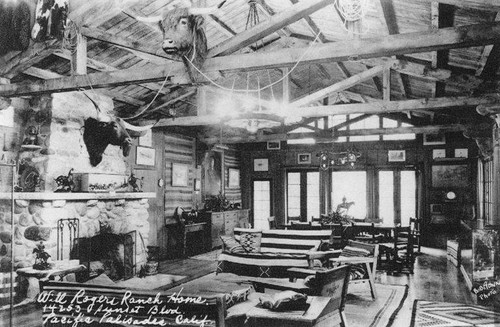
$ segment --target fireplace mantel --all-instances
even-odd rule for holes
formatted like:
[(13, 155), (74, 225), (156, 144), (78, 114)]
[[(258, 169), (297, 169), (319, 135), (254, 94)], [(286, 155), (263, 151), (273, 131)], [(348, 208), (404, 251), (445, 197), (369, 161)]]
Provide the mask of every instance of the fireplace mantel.
[[(62, 193), (64, 192), (58, 193), (30, 192), (20, 192), (18, 193), (14, 193), (14, 199), (19, 200), (40, 200), (44, 201), (63, 200), (71, 200), (75, 201), (82, 200), (87, 200), (126, 199), (137, 199), (156, 198), (156, 192), (138, 192), (116, 193), (78, 193), (74, 192)], [(0, 193), (0, 199), (11, 199), (11, 193)]]

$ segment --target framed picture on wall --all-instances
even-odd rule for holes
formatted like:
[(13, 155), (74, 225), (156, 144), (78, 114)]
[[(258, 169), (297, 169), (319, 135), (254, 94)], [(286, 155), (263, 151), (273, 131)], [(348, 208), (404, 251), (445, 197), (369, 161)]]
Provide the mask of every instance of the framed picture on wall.
[(156, 149), (148, 147), (138, 146), (136, 148), (136, 163), (137, 165), (150, 166), (155, 166), (155, 150)]
[(450, 188), (465, 187), (469, 186), (470, 173), (467, 165), (433, 165), (431, 171), (432, 183), (432, 187), (441, 188)]
[(189, 169), (188, 165), (184, 164), (176, 163), (172, 163), (172, 186), (188, 186), (188, 175)]
[(437, 159), (446, 158), (446, 150), (444, 149), (433, 149), (432, 152), (432, 157), (433, 159)]
[(402, 162), (406, 161), (406, 151), (404, 150), (389, 150), (388, 153), (388, 161), (391, 162)]
[(268, 171), (268, 159), (266, 158), (257, 158), (259, 159), (254, 159), (254, 171)]
[(454, 152), (455, 158), (468, 158), (468, 149), (466, 148), (457, 148), (459, 149), (455, 149)]
[(239, 188), (240, 186), (240, 173), (239, 169), (231, 168), (229, 168), (228, 171), (228, 187), (231, 188)]
[(423, 145), (442, 145), (446, 144), (445, 134), (439, 133), (437, 134), (423, 134)]
[(280, 141), (268, 141), (267, 144), (267, 150), (279, 150), (281, 147), (281, 145)]
[(297, 156), (297, 163), (300, 164), (311, 164), (311, 154), (309, 153), (299, 153)]

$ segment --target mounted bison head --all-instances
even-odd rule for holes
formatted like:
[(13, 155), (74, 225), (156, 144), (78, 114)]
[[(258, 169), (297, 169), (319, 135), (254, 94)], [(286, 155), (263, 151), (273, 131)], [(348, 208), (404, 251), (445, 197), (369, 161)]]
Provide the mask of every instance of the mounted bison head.
[(86, 118), (84, 126), (84, 132), (83, 136), (90, 158), (91, 165), (95, 167), (102, 161), (102, 155), (109, 144), (120, 146), (122, 149), (124, 156), (128, 156), (131, 147), (132, 141), (127, 131), (118, 118), (113, 119), (110, 121), (99, 121), (93, 118)]
[(204, 19), (202, 15), (209, 14), (214, 12), (223, 5), (225, 1), (222, 1), (218, 6), (207, 8), (192, 8), (188, 5), (181, 7), (169, 7), (164, 11), (162, 16), (158, 16), (146, 18), (136, 17), (140, 21), (158, 23), (163, 34), (162, 48), (166, 53), (178, 56), (182, 59), (186, 66), (191, 79), (193, 80), (192, 68), (190, 63), (200, 69), (207, 56), (207, 41), (203, 27)]

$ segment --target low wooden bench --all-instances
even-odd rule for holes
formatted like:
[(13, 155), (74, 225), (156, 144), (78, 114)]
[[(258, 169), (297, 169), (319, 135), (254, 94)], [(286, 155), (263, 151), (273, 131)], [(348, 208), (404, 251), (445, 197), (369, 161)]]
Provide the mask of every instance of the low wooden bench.
[(136, 326), (140, 325), (163, 326), (208, 326), (225, 327), (225, 317), (227, 313), (224, 295), (204, 296), (185, 294), (181, 291), (176, 292), (126, 289), (122, 287), (63, 282), (44, 279), (40, 281), (41, 294), (36, 298), (43, 311), (43, 326), (72, 326), (77, 320), (81, 322), (77, 325), (94, 326)]

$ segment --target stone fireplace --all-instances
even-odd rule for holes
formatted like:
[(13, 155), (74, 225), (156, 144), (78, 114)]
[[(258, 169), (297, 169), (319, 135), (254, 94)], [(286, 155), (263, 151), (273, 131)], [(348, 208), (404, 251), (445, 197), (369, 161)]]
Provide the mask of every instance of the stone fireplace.
[[(41, 240), (53, 260), (57, 260), (57, 223), (59, 219), (77, 218), (79, 222), (79, 237), (89, 239), (99, 234), (102, 225), (108, 226), (108, 233), (121, 236), (134, 232), (137, 240), (134, 244), (134, 259), (137, 271), (146, 261), (146, 252), (149, 236), (149, 227), (148, 198), (154, 197), (154, 193), (55, 193), (57, 176), (67, 175), (71, 168), (76, 176), (81, 173), (130, 175), (131, 169), (118, 146), (109, 145), (104, 153), (102, 162), (96, 167), (91, 167), (88, 153), (83, 138), (84, 120), (89, 117), (96, 117), (112, 111), (113, 107), (112, 99), (92, 92), (88, 92), (101, 109), (99, 114), (90, 100), (82, 92), (70, 92), (44, 96), (30, 101), (30, 105), (21, 116), (24, 117), (19, 139), (20, 145), (24, 136), (24, 131), (28, 126), (36, 125), (42, 140), (42, 149), (20, 149), (19, 159), (28, 163), (40, 173), (41, 181), (36, 191), (15, 193), (14, 216), (10, 214), (10, 196), (6, 193), (0, 194), (0, 262), (2, 271), (10, 270), (10, 263), (13, 259), (15, 268), (33, 265), (33, 250)], [(10, 256), (12, 246), (15, 254)]]

